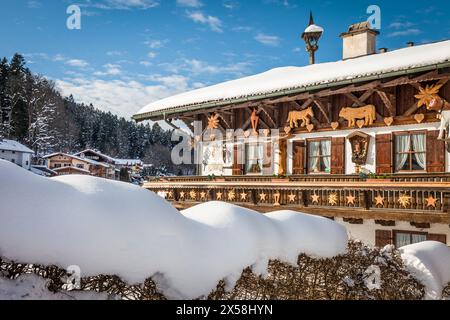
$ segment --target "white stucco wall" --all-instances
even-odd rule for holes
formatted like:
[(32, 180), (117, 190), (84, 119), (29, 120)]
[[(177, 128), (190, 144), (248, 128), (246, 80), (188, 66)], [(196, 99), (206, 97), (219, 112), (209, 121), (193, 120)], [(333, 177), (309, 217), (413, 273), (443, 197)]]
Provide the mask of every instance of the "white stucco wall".
[(28, 170), (30, 170), (31, 166), (31, 154), (29, 153), (25, 153), (19, 152), (17, 151), (13, 153), (12, 151), (6, 150), (0, 150), (0, 159), (6, 160), (12, 162), (14, 159), (14, 163)]
[[(293, 159), (292, 158), (292, 142), (298, 140), (302, 140), (316, 138), (325, 138), (346, 137), (356, 131), (361, 131), (371, 136), (371, 140), (369, 146), (369, 150), (366, 164), (363, 168), (374, 173), (376, 170), (376, 158), (375, 139), (377, 134), (384, 134), (399, 131), (428, 130), (437, 130), (439, 126), (439, 123), (430, 123), (406, 125), (385, 127), (373, 127), (358, 129), (360, 128), (352, 128), (344, 130), (321, 132), (301, 133), (288, 140), (288, 162), (287, 166), (288, 174), (292, 174)], [(345, 173), (350, 174), (355, 173), (355, 166), (351, 159), (351, 147), (350, 143), (346, 138), (345, 151), (346, 156), (345, 163)], [(449, 164), (450, 160), (450, 156), (447, 152), (447, 164), (446, 166), (449, 172), (450, 170)]]
[(450, 229), (449, 225), (445, 224), (431, 224), (429, 229), (421, 229), (411, 226), (409, 222), (401, 221), (397, 221), (395, 226), (386, 227), (376, 224), (374, 220), (364, 220), (362, 224), (351, 224), (344, 222), (342, 218), (335, 218), (336, 222), (346, 227), (348, 234), (351, 239), (356, 239), (360, 240), (364, 243), (375, 246), (375, 230), (397, 230), (408, 231), (423, 232), (431, 234), (445, 234), (447, 237), (447, 245), (450, 245)]

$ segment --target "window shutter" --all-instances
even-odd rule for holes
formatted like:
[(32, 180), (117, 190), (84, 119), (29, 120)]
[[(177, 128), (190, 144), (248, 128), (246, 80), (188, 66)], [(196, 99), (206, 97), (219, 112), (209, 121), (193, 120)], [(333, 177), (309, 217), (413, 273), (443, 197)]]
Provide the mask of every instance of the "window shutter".
[(376, 136), (376, 173), (380, 174), (393, 173), (392, 145), (392, 134), (380, 134)]
[(442, 140), (437, 140), (438, 134), (439, 136), (439, 131), (428, 131), (426, 139), (426, 152), (427, 172), (445, 172), (445, 142)]
[(263, 148), (265, 152), (264, 158), (263, 161), (263, 167), (266, 168), (271, 168), (272, 166), (272, 142), (268, 142), (265, 144), (265, 148)]
[(284, 175), (286, 174), (287, 154), (287, 140), (285, 139), (281, 139), (283, 140), (279, 140), (279, 145), (278, 143), (279, 149), (279, 165), (278, 174), (280, 175)]
[(447, 244), (446, 234), (428, 234), (427, 236), (427, 240), (430, 241), (436, 241), (441, 242), (445, 244)]
[(233, 150), (233, 165), (232, 174), (235, 175), (243, 175), (243, 164), (239, 164), (239, 151), (240, 153), (239, 146), (236, 144), (235, 143)]
[(392, 231), (388, 230), (376, 230), (375, 233), (375, 246), (381, 248), (387, 245), (392, 244)]
[(305, 163), (306, 163), (305, 159), (306, 145), (305, 141), (293, 141), (293, 146), (292, 150), (293, 154), (293, 174), (305, 174)]
[(332, 138), (331, 145), (331, 174), (345, 174), (345, 137), (341, 137), (337, 138)]

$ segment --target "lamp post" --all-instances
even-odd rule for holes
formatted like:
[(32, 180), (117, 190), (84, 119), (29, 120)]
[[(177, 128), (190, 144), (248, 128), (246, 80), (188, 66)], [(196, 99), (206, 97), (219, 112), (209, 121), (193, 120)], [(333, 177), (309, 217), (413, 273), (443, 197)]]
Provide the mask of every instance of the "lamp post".
[(309, 26), (306, 28), (301, 37), (304, 40), (306, 44), (306, 50), (309, 52), (310, 56), (309, 60), (310, 64), (314, 64), (315, 62), (315, 53), (318, 49), (318, 42), (322, 35), (324, 31), (324, 29), (323, 28), (319, 26), (314, 24), (313, 16), (311, 11), (310, 16)]

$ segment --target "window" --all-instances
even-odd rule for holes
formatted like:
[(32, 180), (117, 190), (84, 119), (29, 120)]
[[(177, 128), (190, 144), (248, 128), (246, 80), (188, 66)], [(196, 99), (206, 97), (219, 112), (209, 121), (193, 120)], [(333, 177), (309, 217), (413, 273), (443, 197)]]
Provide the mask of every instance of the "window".
[(15, 159), (11, 159), (11, 162), (14, 163), (15, 163)]
[(263, 169), (264, 155), (264, 148), (262, 144), (254, 143), (249, 143), (245, 145), (246, 167), (245, 165), (246, 173), (249, 174), (261, 174)]
[(319, 140), (308, 140), (308, 173), (331, 173), (331, 139), (323, 139)]
[(82, 164), (77, 164), (76, 167), (80, 169), (84, 169), (84, 165)]
[(26, 164), (27, 167), (29, 165), (29, 161), (26, 161), (25, 165)]
[(53, 167), (54, 168), (61, 168), (61, 164), (57, 163), (58, 164), (54, 164)]
[(15, 154), (17, 152), (13, 151), (12, 150), (12, 154)]
[(395, 136), (395, 165), (396, 171), (421, 171), (425, 170), (426, 166), (426, 133), (407, 133), (405, 134), (399, 134)]
[(394, 231), (394, 242), (396, 247), (398, 248), (407, 245), (425, 241), (427, 240), (427, 234), (425, 233), (416, 232), (400, 231)]

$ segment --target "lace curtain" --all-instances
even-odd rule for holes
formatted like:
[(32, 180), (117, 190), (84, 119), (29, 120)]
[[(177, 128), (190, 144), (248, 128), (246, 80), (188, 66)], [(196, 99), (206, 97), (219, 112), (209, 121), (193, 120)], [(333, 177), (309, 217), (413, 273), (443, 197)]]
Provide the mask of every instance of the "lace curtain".
[[(410, 147), (411, 137), (408, 135), (399, 135), (401, 136), (396, 136), (396, 149), (397, 153), (396, 158), (396, 166), (397, 170), (402, 170), (405, 164), (408, 159), (408, 152), (410, 151)], [(405, 152), (407, 153), (402, 153)]]
[(263, 154), (263, 147), (262, 145), (254, 144), (248, 144), (247, 147), (247, 155), (246, 172), (249, 173), (261, 173), (262, 167), (261, 163), (264, 155)]
[(321, 159), (319, 158), (320, 152), (320, 141), (309, 142), (309, 152), (310, 156), (309, 159), (309, 171), (312, 172), (316, 172), (320, 171), (319, 160)]
[(326, 173), (330, 171), (331, 161), (331, 141), (327, 140), (321, 142), (321, 149), (322, 155), (325, 157), (322, 157), (324, 164), (325, 168), (324, 168)]
[(413, 150), (416, 152), (414, 155), (417, 162), (422, 169), (425, 169), (426, 161), (425, 144), (426, 138), (425, 140), (425, 135), (421, 134), (420, 135), (416, 134), (418, 135), (412, 135)]

